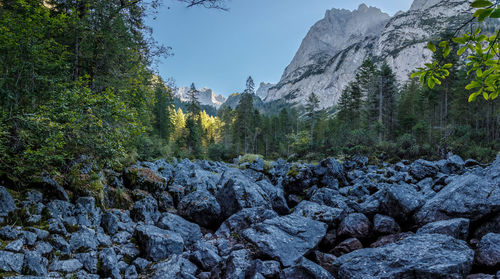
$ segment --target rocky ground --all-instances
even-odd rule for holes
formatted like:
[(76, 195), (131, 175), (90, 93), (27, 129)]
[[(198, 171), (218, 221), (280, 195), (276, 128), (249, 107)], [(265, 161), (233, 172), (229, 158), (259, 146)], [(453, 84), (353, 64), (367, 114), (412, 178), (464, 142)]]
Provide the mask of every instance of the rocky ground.
[[(204, 161), (191, 162), (187, 160), (171, 164), (164, 161), (143, 162), (128, 168), (122, 173), (106, 172), (105, 197), (71, 197), (51, 177), (43, 177), (33, 189), (20, 193), (0, 186), (0, 277), (25, 278), (254, 278), (500, 278), (500, 156), (492, 165), (484, 166), (472, 160), (464, 161), (456, 155), (446, 160), (431, 162), (422, 160), (377, 166), (368, 165), (368, 159), (361, 157), (342, 163), (328, 158), (318, 164), (291, 164), (280, 160), (267, 165), (260, 158), (253, 162), (233, 165)], [(111, 205), (121, 205), (122, 209), (111, 209)]]

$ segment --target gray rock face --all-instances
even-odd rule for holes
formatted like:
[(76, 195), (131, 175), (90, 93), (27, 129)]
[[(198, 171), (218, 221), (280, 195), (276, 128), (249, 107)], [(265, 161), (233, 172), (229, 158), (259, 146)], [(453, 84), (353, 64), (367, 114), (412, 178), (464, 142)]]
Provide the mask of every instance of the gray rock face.
[(334, 189), (338, 188), (338, 181), (343, 185), (347, 184), (345, 168), (341, 163), (336, 160), (332, 158), (329, 158), (321, 161), (319, 165), (315, 167), (314, 171), (317, 176), (321, 177), (320, 182), (326, 187)]
[(370, 236), (371, 230), (371, 223), (368, 218), (364, 215), (360, 213), (354, 213), (349, 215), (343, 219), (339, 226), (338, 231), (338, 236), (344, 236), (358, 238), (365, 238)]
[(484, 175), (480, 176), (472, 173), (468, 173), (461, 176), (456, 177), (436, 195), (427, 201), (419, 211), (414, 215), (415, 221), (419, 224), (425, 224), (431, 222), (455, 218), (466, 218), (472, 221), (476, 221), (484, 217), (495, 213), (500, 212), (500, 177), (498, 174), (500, 167), (500, 157), (488, 168), (484, 170)]
[(269, 89), (265, 101), (284, 100), (290, 103), (305, 104), (310, 93), (315, 92), (318, 96), (322, 107), (330, 107), (337, 103), (342, 91), (348, 83), (354, 80), (356, 71), (366, 57), (372, 57), (377, 61), (386, 61), (396, 74), (397, 80), (402, 83), (408, 79), (409, 75), (415, 68), (420, 67), (431, 60), (432, 53), (424, 48), (429, 38), (438, 37), (446, 30), (454, 30), (471, 16), (467, 0), (454, 0), (430, 1), (420, 0), (416, 2), (429, 2), (434, 4), (416, 5), (409, 11), (398, 13), (391, 18), (377, 9), (362, 4), (357, 10), (351, 11), (333, 9), (327, 12), (324, 18), (315, 24), (304, 39), (293, 60), (285, 70), (279, 83), (275, 86)]
[(92, 251), (92, 252), (76, 254), (75, 257), (78, 260), (83, 264), (84, 269), (91, 273), (97, 273), (98, 271), (97, 267), (98, 261), (97, 253), (96, 251)]
[(298, 260), (294, 266), (284, 269), (280, 275), (280, 278), (285, 279), (300, 279), (304, 278), (319, 279), (334, 279), (334, 277), (327, 271), (320, 266), (313, 262), (303, 257)]
[(277, 217), (272, 219), (268, 219), (260, 223), (254, 225), (248, 229), (244, 230), (242, 234), (246, 239), (258, 247), (260, 251), (274, 259), (278, 260), (285, 266), (289, 266), (293, 265), (295, 261), (315, 247), (319, 243), (326, 233), (326, 224), (296, 215), (289, 215), (282, 217)]
[(1, 186), (0, 187), (0, 217), (4, 217), (8, 216), (8, 214), (16, 209), (15, 201), (14, 200), (10, 194), (6, 189), (5, 187)]
[(22, 254), (13, 253), (4, 251), (0, 251), (0, 271), (7, 272), (15, 272), (20, 273), (23, 265), (24, 259), (24, 255)]
[(193, 244), (200, 239), (202, 236), (200, 228), (198, 225), (187, 221), (181, 217), (177, 215), (171, 213), (167, 213), (162, 216), (158, 222), (158, 227), (163, 229), (172, 231), (177, 233), (183, 237), (184, 243), (188, 246)]
[(279, 274), (280, 270), (280, 263), (276, 261), (270, 260), (266, 261), (256, 260), (255, 263), (255, 271), (260, 274), (266, 278), (273, 278), (275, 277)]
[(434, 234), (435, 233), (448, 235), (455, 238), (463, 240), (467, 240), (469, 228), (470, 220), (463, 218), (459, 218), (455, 219), (445, 220), (426, 224), (426, 225), (418, 229), (417, 233), (430, 233)]
[(221, 207), (217, 201), (215, 197), (206, 191), (196, 191), (185, 196), (180, 202), (178, 206), (178, 211), (181, 216), (201, 226), (211, 228), (216, 228), (220, 224), (221, 220)]
[(437, 234), (422, 234), (409, 237), (392, 244), (377, 248), (372, 248), (362, 249), (345, 255), (337, 259), (333, 265), (336, 272), (334, 275), (339, 279), (356, 278), (377, 278), (381, 273), (387, 278), (463, 278), (470, 272), (474, 256), (474, 252), (469, 248), (465, 242), (453, 238), (449, 236)]
[[(222, 95), (218, 95), (211, 89), (205, 87), (200, 89), (199, 88), (198, 97), (201, 105), (205, 105), (212, 106), (218, 108), (225, 102), (226, 98)], [(189, 98), (188, 93), (191, 87), (180, 87), (173, 91), (173, 95), (174, 97), (179, 99), (184, 102), (189, 102)]]
[(500, 234), (490, 233), (482, 238), (478, 245), (476, 252), (476, 262), (481, 265), (489, 267), (500, 267)]
[(136, 227), (136, 236), (140, 246), (139, 246), (146, 257), (154, 261), (162, 260), (173, 254), (179, 254), (183, 252), (184, 247), (184, 243), (182, 237), (178, 234), (172, 231), (164, 230), (154, 226), (148, 225), (144, 225)]

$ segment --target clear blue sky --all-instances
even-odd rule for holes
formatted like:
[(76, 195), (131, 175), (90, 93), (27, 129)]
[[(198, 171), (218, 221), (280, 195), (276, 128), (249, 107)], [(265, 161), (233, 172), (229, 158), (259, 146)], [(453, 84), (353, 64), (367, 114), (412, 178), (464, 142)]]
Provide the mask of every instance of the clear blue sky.
[(153, 28), (153, 37), (162, 44), (173, 48), (174, 55), (162, 60), (158, 68), (160, 75), (165, 78), (170, 77), (175, 78), (177, 86), (188, 86), (192, 81), (199, 87), (209, 87), (226, 96), (244, 89), (246, 79), (250, 74), (254, 79), (257, 87), (260, 82), (278, 82), (285, 68), (291, 60), (311, 26), (324, 17), (325, 11), (332, 8), (356, 9), (362, 2), (370, 6), (375, 6), (392, 15), (401, 10), (408, 10), (413, 0), (246, 0), (231, 0), (228, 4), (230, 11), (226, 12), (201, 8), (187, 8), (174, 0), (166, 0), (156, 15), (156, 19), (150, 18), (147, 23)]

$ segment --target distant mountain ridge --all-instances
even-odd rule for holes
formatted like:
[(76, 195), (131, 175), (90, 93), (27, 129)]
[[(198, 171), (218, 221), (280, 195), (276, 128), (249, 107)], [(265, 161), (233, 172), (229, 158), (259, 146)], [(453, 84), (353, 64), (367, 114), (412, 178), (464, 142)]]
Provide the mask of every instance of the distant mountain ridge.
[(321, 108), (330, 107), (336, 104), (344, 87), (354, 79), (356, 70), (366, 58), (372, 57), (378, 63), (386, 61), (394, 71), (399, 82), (405, 82), (413, 70), (431, 59), (432, 53), (424, 48), (430, 38), (438, 38), (445, 30), (454, 30), (472, 15), (468, 0), (415, 0), (408, 12), (399, 12), (392, 17), (384, 13), (380, 9), (361, 4), (357, 10), (352, 11), (336, 9), (328, 10), (324, 18), (316, 23), (307, 34), (295, 56), (284, 72), (279, 83), (268, 88), (263, 87), (258, 95), (265, 96), (264, 102), (282, 100), (294, 104), (304, 104), (308, 96), (313, 92), (317, 95), (320, 100)]
[[(218, 109), (226, 100), (226, 99), (223, 95), (217, 94), (210, 88), (205, 87), (198, 90), (198, 99), (201, 105), (214, 107)], [(191, 87), (179, 87), (173, 91), (173, 97), (178, 99), (182, 102), (189, 102), (188, 93)]]

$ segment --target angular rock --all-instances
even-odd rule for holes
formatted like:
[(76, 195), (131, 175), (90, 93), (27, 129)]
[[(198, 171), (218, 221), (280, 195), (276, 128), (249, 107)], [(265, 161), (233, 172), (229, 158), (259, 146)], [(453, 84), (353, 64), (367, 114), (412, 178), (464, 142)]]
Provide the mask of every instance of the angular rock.
[(401, 232), (403, 233), (399, 233), (388, 235), (382, 236), (377, 239), (377, 241), (373, 242), (370, 246), (371, 248), (375, 248), (387, 245), (404, 239), (410, 236), (414, 235), (414, 233), (412, 232)]
[(241, 250), (237, 250), (232, 252), (229, 256), (226, 263), (226, 270), (224, 278), (227, 279), (245, 279), (249, 275), (252, 268), (252, 260), (250, 256), (250, 251), (243, 249)]
[(189, 279), (193, 279), (197, 278), (193, 275), (196, 273), (197, 269), (196, 265), (195, 265), (188, 260), (184, 258), (180, 255), (172, 255), (165, 261), (161, 262), (157, 264), (152, 267), (153, 273), (151, 277), (153, 279), (176, 278)]
[(319, 251), (315, 251), (314, 254), (314, 261), (320, 265), (320, 266), (326, 270), (331, 273), (333, 272), (332, 265), (334, 261), (335, 261), (337, 257), (331, 254), (323, 253)]
[(154, 170), (150, 168), (146, 168), (139, 166), (133, 166), (126, 169), (125, 172), (125, 177), (124, 175), (126, 185), (131, 189), (139, 189), (147, 191), (151, 193), (156, 193), (162, 191), (166, 189), (166, 179)]
[(347, 199), (338, 192), (338, 191), (327, 188), (321, 188), (314, 192), (309, 201), (317, 203), (321, 205), (325, 205), (333, 208), (337, 208), (341, 209), (345, 211), (345, 213), (349, 213), (353, 210), (346, 204)]
[(133, 263), (139, 271), (140, 272), (145, 271), (147, 268), (151, 263), (151, 262), (143, 258), (139, 258), (141, 257), (134, 259)]
[(470, 272), (472, 265), (474, 253), (465, 242), (453, 238), (449, 236), (438, 234), (423, 234), (412, 236), (392, 244), (387, 245), (379, 248), (370, 248), (358, 250), (340, 257), (335, 261), (333, 265), (335, 272), (335, 276), (340, 279), (355, 278), (375, 278), (383, 273), (385, 278), (463, 278)]
[(115, 234), (118, 230), (118, 225), (119, 219), (116, 215), (109, 211), (107, 211), (102, 215), (101, 224), (101, 225), (106, 233), (110, 235), (111, 235)]
[(210, 271), (217, 266), (222, 259), (218, 254), (217, 248), (213, 245), (204, 241), (198, 241), (193, 247), (190, 255), (190, 259), (193, 263), (197, 264), (200, 268), (206, 271)]
[(46, 258), (42, 257), (43, 256), (39, 253), (35, 251), (26, 251), (24, 259), (23, 274), (29, 275), (42, 276), (46, 276), (48, 273), (47, 269), (48, 261)]
[(125, 269), (124, 275), (124, 279), (134, 279), (138, 278), (138, 274), (135, 266), (131, 265)]
[(172, 196), (167, 192), (165, 191), (166, 192), (162, 192), (158, 198), (158, 202), (160, 211), (167, 211), (173, 208), (174, 208), (174, 200)]
[(87, 270), (89, 272), (94, 274), (98, 272), (98, 259), (96, 250), (91, 252), (85, 253), (75, 254), (75, 258), (81, 262), (83, 266), (83, 268)]
[(467, 240), (469, 228), (470, 220), (463, 218), (458, 218), (454, 219), (432, 222), (434, 223), (429, 223), (422, 227), (418, 229), (417, 233), (435, 233), (448, 235), (455, 238), (463, 240)]
[(107, 277), (110, 277), (114, 279), (121, 279), (120, 271), (118, 267), (118, 259), (116, 254), (113, 248), (106, 248), (102, 250), (101, 250), (98, 255), (99, 261), (99, 272), (103, 275)]
[(39, 177), (39, 181), (35, 183), (34, 187), (35, 186), (40, 189), (43, 190), (46, 197), (54, 198), (60, 200), (65, 201), (69, 201), (69, 198), (66, 192), (63, 187), (62, 187), (53, 179), (45, 172)]
[(387, 185), (384, 191), (384, 195), (381, 201), (381, 205), (382, 209), (385, 214), (397, 219), (405, 219), (421, 207), (424, 202), (423, 196), (412, 186), (408, 184), (403, 183), (398, 185)]
[(350, 253), (357, 250), (362, 249), (363, 247), (362, 243), (356, 238), (350, 238), (345, 240), (340, 243), (333, 249), (332, 249), (331, 253), (335, 255), (335, 256), (339, 256)]
[(218, 202), (216, 198), (206, 191), (196, 191), (187, 195), (179, 202), (178, 209), (179, 215), (203, 227), (212, 228), (214, 229), (218, 227), (221, 221), (221, 207)]
[(273, 278), (277, 276), (279, 274), (280, 270), (280, 263), (272, 260), (264, 261), (257, 259), (254, 264), (256, 273), (260, 274), (266, 278)]
[(101, 221), (102, 214), (101, 209), (95, 206), (95, 197), (81, 197), (76, 200), (74, 213), (77, 219), (77, 223), (81, 226), (96, 227), (100, 225)]
[(383, 234), (394, 234), (400, 232), (400, 227), (393, 218), (388, 216), (377, 214), (374, 216), (373, 223), (373, 228), (376, 233)]
[(84, 266), (76, 259), (72, 259), (68, 260), (54, 260), (51, 264), (49, 268), (52, 271), (68, 273), (71, 273), (81, 269)]
[(324, 205), (320, 205), (314, 202), (304, 200), (297, 205), (293, 213), (305, 217), (325, 223), (331, 227), (335, 227), (341, 221), (344, 216), (344, 210), (338, 208), (334, 208)]
[(334, 279), (334, 277), (327, 271), (320, 266), (313, 262), (303, 257), (298, 260), (294, 266), (284, 269), (280, 275), (280, 278), (285, 279), (300, 279), (304, 278), (319, 279)]
[(35, 251), (36, 251), (42, 255), (44, 255), (48, 254), (54, 249), (53, 246), (46, 242), (39, 242), (36, 244)]
[(215, 234), (218, 236), (222, 236), (227, 238), (235, 234), (239, 234), (243, 230), (251, 226), (252, 224), (259, 223), (267, 219), (278, 217), (277, 213), (269, 209), (261, 207), (255, 208), (248, 208), (244, 209), (233, 215), (223, 222)]
[(314, 169), (314, 173), (321, 178), (320, 182), (326, 187), (334, 189), (338, 189), (339, 183), (340, 181), (341, 186), (347, 186), (346, 174), (344, 166), (335, 159), (329, 158), (320, 162)]
[(94, 250), (98, 247), (99, 243), (97, 240), (95, 231), (86, 227), (83, 227), (80, 231), (73, 233), (69, 241), (70, 248), (72, 252), (76, 252), (78, 251), (85, 252), (90, 250)]
[(317, 245), (326, 234), (326, 224), (296, 215), (289, 215), (287, 216), (274, 218), (265, 220), (243, 231), (243, 236), (249, 241), (258, 247), (261, 252), (272, 258), (280, 261), (283, 265), (288, 266), (293, 265), (295, 261), (307, 253)]
[(342, 236), (358, 238), (366, 238), (370, 236), (371, 232), (371, 223), (367, 217), (363, 214), (359, 213), (353, 213), (346, 216), (341, 222), (338, 229), (338, 236)]
[(154, 224), (159, 219), (160, 215), (158, 208), (158, 204), (156, 200), (151, 196), (149, 195), (133, 204), (133, 207), (130, 213), (132, 219), (136, 222), (142, 221), (146, 224)]
[(123, 244), (129, 241), (132, 237), (133, 236), (129, 233), (125, 231), (120, 231), (113, 236), (112, 240), (114, 243)]
[(24, 256), (23, 254), (11, 253), (13, 252), (0, 251), (0, 271), (3, 272), (15, 272), (20, 273), (24, 262)]
[(184, 247), (184, 243), (182, 237), (178, 234), (172, 231), (164, 230), (154, 226), (148, 225), (141, 225), (136, 228), (136, 237), (140, 247), (144, 255), (149, 259), (156, 261), (162, 260), (173, 254), (179, 254), (183, 252)]
[(415, 178), (418, 180), (421, 180), (427, 177), (431, 177), (437, 174), (438, 170), (438, 168), (435, 163), (420, 159), (410, 165), (409, 173)]
[(183, 239), (186, 246), (190, 246), (200, 239), (202, 236), (200, 228), (198, 225), (187, 221), (181, 217), (177, 215), (170, 213), (165, 213), (160, 219), (157, 224), (159, 228), (172, 231), (177, 233), (181, 235)]
[(223, 217), (226, 218), (232, 215), (242, 209), (246, 208), (263, 207), (271, 209), (271, 205), (270, 198), (264, 190), (246, 177), (240, 174), (239, 176), (230, 178), (218, 192), (216, 198), (221, 207), (221, 212)]
[(480, 241), (476, 250), (476, 257), (475, 259), (477, 264), (488, 267), (493, 268), (500, 268), (500, 234), (490, 233), (484, 236)]
[(496, 169), (500, 169), (500, 157), (492, 166), (486, 169), (483, 175), (479, 175), (470, 173), (455, 177), (451, 182), (432, 198), (425, 203), (419, 211), (415, 214), (414, 218), (417, 223), (421, 225), (436, 221), (457, 218), (465, 218), (469, 219), (473, 222), (481, 219), (486, 216), (500, 212), (500, 176), (494, 176)]
[(5, 250), (13, 252), (19, 252), (25, 244), (25, 242), (24, 238), (21, 238), (17, 240), (11, 242), (5, 246)]
[(12, 213), (16, 208), (15, 202), (13, 198), (4, 186), (0, 186), (0, 217), (7, 217), (11, 211)]

